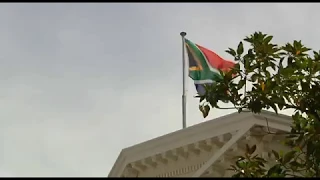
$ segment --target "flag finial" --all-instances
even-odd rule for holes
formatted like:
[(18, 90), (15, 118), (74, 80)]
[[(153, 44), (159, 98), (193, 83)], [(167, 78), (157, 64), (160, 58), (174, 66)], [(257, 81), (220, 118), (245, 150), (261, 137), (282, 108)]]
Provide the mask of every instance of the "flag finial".
[(187, 33), (185, 32), (180, 32), (180, 35), (183, 37), (187, 35)]

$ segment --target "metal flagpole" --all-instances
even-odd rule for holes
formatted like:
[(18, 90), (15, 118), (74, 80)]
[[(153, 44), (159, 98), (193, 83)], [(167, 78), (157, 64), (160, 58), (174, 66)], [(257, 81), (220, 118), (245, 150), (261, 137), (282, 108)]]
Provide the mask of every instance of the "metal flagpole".
[(183, 129), (186, 128), (186, 69), (185, 52), (185, 40), (186, 32), (181, 32), (180, 34), (182, 38), (182, 58), (183, 74), (182, 72), (183, 78), (183, 86), (182, 103), (182, 125)]

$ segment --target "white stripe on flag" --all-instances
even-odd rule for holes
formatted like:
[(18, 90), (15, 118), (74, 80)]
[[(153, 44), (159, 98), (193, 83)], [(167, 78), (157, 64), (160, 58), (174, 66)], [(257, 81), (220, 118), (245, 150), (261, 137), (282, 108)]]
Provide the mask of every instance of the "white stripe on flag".
[(194, 84), (203, 84), (216, 82), (210, 79), (206, 79), (208, 80), (194, 80)]

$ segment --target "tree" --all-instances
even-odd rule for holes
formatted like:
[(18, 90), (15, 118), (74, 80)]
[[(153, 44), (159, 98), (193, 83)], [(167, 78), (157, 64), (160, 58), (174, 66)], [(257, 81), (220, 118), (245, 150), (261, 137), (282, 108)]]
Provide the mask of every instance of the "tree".
[[(255, 146), (251, 147), (247, 146), (247, 151), (245, 155), (237, 158), (235, 165), (230, 168), (235, 171), (234, 177), (283, 177), (287, 176), (302, 177), (320, 177), (320, 138), (319, 134), (320, 130), (320, 52), (313, 51), (313, 53), (299, 41), (294, 41), (281, 46), (272, 43), (273, 36), (268, 35), (261, 32), (256, 32), (241, 41), (236, 50), (229, 48), (226, 52), (232, 55), (237, 63), (234, 68), (227, 72), (220, 71), (223, 78), (215, 83), (210, 85), (206, 85), (206, 95), (200, 96), (200, 109), (206, 117), (211, 108), (220, 108), (218, 102), (230, 102), (233, 106), (240, 114), (244, 109), (255, 113), (259, 113), (264, 109), (268, 109), (272, 108), (277, 114), (279, 110), (288, 109), (293, 109), (294, 113), (292, 116), (292, 130), (286, 137), (286, 144), (292, 148), (292, 151), (283, 154), (275, 151), (273, 153), (277, 160), (276, 164), (272, 167), (266, 170), (265, 166), (266, 160), (260, 157), (252, 155), (255, 150)], [(245, 51), (243, 42), (249, 45), (248, 51)]]

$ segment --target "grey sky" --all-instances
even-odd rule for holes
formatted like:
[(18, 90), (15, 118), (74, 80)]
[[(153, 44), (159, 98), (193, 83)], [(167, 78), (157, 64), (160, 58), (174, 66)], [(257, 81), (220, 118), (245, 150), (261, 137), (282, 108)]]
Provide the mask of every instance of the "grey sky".
[[(186, 31), (190, 40), (215, 51), (225, 58), (231, 58), (223, 51), (229, 47), (235, 47), (242, 38), (255, 31), (261, 31), (275, 35), (275, 40), (280, 43), (300, 39), (310, 47), (320, 49), (318, 39), (320, 28), (318, 21), (320, 4), (247, 4), (218, 3), (206, 4), (163, 4), (124, 4), (101, 4), (34, 4), (0, 4), (0, 63), (0, 131), (0, 176), (107, 176), (121, 149), (152, 138), (181, 129), (181, 40), (179, 34), (182, 30)], [(193, 98), (196, 92), (192, 81), (188, 78), (188, 126), (205, 121), (198, 109), (198, 100)], [(207, 119), (211, 119), (231, 112), (214, 110)]]

